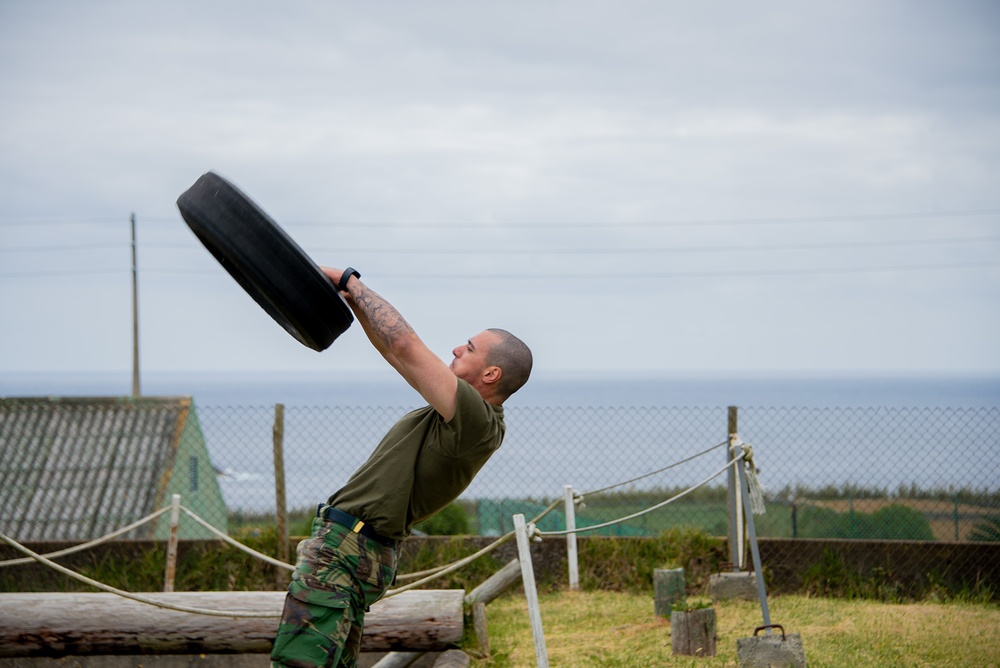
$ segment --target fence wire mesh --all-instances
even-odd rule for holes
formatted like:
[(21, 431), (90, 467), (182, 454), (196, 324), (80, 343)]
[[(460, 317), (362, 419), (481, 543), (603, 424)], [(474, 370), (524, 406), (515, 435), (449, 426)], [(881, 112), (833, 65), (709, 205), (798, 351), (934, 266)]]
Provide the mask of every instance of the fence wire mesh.
[[(826, 408), (740, 407), (738, 413), (738, 435), (753, 447), (768, 510), (755, 521), (760, 537), (946, 542), (1000, 542), (1000, 408)], [(460, 499), (474, 533), (497, 536), (511, 529), (514, 512), (531, 518), (550, 502), (562, 497), (567, 484), (584, 497), (577, 511), (577, 526), (583, 527), (626, 516), (656, 504), (708, 477), (728, 460), (729, 410), (725, 407), (512, 407), (506, 408), (507, 436), (502, 449), (490, 460)], [(275, 406), (208, 406), (192, 406), (183, 426), (186, 441), (173, 449), (184, 456), (167, 463), (159, 483), (161, 500), (169, 502), (166, 492), (178, 493), (210, 523), (233, 530), (248, 519), (273, 516), (275, 505), (275, 443), (282, 445), (288, 509), (313, 509), (348, 479), (395, 420), (412, 406), (354, 407), (283, 407), (282, 429), (276, 429)], [(26, 453), (63, 438), (96, 442), (95, 462), (123, 464), (106, 451), (134, 438), (155, 445), (156, 436), (129, 432), (127, 420), (80, 419), (75, 425), (64, 414), (50, 433), (27, 418), (15, 400), (5, 400), (0, 409), (0, 481), (11, 497), (1, 510), (4, 527), (17, 538), (16, 527), (32, 525), (30, 497), (46, 485), (45, 471), (58, 467), (50, 458), (31, 459)], [(606, 535), (655, 535), (674, 527), (691, 527), (719, 537), (727, 534), (726, 475), (721, 476), (680, 500), (641, 517), (594, 532)], [(565, 528), (561, 511), (547, 516), (542, 531)], [(73, 485), (112, 484), (113, 480), (83, 474)], [(156, 508), (119, 513), (122, 525)], [(82, 434), (85, 425), (116, 430), (113, 434)], [(221, 496), (221, 502), (189, 500), (213, 494)], [(149, 497), (149, 489), (130, 489), (123, 492)], [(121, 410), (121, 402), (92, 410)], [(87, 468), (91, 464), (76, 458), (73, 466)], [(60, 451), (73, 451), (65, 441)]]

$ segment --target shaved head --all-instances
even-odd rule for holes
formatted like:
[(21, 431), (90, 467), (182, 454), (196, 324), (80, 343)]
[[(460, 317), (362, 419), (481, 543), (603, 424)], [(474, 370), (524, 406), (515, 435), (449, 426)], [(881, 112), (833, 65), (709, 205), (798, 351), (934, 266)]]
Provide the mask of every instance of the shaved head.
[(530, 349), (518, 338), (506, 330), (495, 328), (486, 330), (495, 335), (496, 340), (490, 348), (487, 357), (487, 364), (499, 367), (502, 373), (497, 390), (504, 400), (508, 398), (526, 383), (530, 375), (533, 359)]

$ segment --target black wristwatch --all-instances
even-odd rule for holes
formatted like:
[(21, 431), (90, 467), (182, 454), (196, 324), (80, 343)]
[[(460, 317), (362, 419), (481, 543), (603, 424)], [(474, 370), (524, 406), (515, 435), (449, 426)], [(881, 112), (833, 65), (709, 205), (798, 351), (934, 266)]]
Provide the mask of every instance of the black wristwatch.
[(356, 269), (349, 267), (342, 273), (340, 280), (336, 286), (339, 291), (347, 291), (347, 284), (351, 276), (354, 276), (360, 279), (361, 275)]

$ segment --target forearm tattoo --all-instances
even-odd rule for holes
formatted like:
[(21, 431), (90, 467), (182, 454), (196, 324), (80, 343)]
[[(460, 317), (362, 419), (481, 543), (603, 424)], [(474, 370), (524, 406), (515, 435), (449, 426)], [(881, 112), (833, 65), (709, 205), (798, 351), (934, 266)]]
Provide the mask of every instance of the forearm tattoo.
[(355, 302), (369, 322), (371, 328), (387, 347), (396, 336), (414, 332), (412, 328), (395, 308), (377, 293), (362, 284), (352, 294)]

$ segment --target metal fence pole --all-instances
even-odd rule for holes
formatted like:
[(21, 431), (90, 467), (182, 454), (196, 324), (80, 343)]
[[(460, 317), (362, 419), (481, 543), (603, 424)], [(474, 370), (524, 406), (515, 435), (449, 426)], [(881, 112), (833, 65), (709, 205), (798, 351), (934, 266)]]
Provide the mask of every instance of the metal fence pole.
[[(764, 626), (769, 626), (771, 622), (762, 565), (760, 557), (754, 521), (750, 501), (744, 461), (739, 461), (737, 465), (737, 472), (738, 484), (745, 514), (746, 525), (749, 536), (750, 550), (762, 613)], [(765, 634), (770, 635), (772, 630), (767, 629)]]

